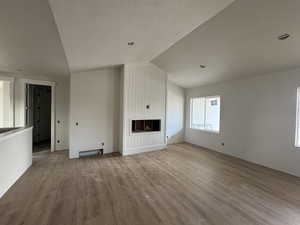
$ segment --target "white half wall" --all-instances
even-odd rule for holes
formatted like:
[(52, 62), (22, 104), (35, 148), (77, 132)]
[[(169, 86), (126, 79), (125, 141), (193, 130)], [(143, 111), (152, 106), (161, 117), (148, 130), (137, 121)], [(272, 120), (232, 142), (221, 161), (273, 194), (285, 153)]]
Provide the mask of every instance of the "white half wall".
[(185, 117), (184, 113), (185, 103), (184, 105), (185, 99), (185, 94), (184, 89), (169, 81), (168, 80), (167, 91), (167, 111), (166, 132), (168, 145), (169, 144), (179, 143), (184, 141), (184, 119)]
[[(108, 153), (118, 151), (120, 103), (120, 68), (105, 68), (105, 69), (83, 72), (75, 73), (71, 75), (70, 114), (70, 158), (79, 158), (79, 151), (98, 149), (103, 141), (104, 143), (104, 153)], [(78, 121), (78, 127), (76, 124)]]
[[(186, 91), (186, 122), (185, 141), (214, 150), (242, 158), (246, 160), (295, 175), (300, 176), (300, 149), (295, 147), (296, 102), (297, 98), (297, 88), (300, 87), (300, 69), (292, 70), (254, 77), (249, 79), (230, 81), (219, 84), (188, 89)], [(221, 95), (221, 115), (220, 134), (209, 133), (189, 128), (190, 120), (190, 110), (189, 103), (191, 97), (208, 96)], [(225, 144), (223, 147), (221, 143)]]
[(4, 194), (22, 175), (32, 164), (32, 128), (26, 128), (20, 130), (14, 131), (8, 135), (4, 133), (0, 134), (0, 199)]

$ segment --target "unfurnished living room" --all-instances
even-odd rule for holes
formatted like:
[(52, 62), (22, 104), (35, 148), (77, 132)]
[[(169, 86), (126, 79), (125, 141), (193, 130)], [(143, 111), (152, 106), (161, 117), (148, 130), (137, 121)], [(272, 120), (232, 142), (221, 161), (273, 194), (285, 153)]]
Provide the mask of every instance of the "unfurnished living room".
[(0, 225), (300, 225), (300, 0), (41, 0), (1, 0), (0, 5)]

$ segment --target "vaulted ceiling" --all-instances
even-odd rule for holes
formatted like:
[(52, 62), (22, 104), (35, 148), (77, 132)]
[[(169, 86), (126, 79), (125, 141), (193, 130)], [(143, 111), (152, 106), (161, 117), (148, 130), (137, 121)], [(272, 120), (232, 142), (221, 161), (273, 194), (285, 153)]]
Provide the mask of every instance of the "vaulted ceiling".
[[(158, 55), (184, 36), (228, 6), (233, 0), (121, 0), (51, 0), (47, 1), (33, 0), (20, 1), (16, 0), (5, 0), (0, 2), (0, 71), (18, 72), (39, 75), (67, 75), (74, 71), (79, 71), (114, 65), (118, 65), (130, 62), (149, 61)], [(128, 42), (136, 43), (132, 46), (128, 46)]]
[[(116, 65), (131, 62), (148, 62), (203, 23), (211, 18), (230, 4), (234, 0), (123, 0), (49, 0), (58, 28), (70, 67), (71, 71), (81, 71), (111, 65)], [(134, 46), (128, 46), (128, 42), (134, 42)]]
[[(196, 29), (159, 56), (153, 60), (154, 63), (169, 73), (169, 79), (183, 87), (190, 87), (202, 85), (251, 76), (266, 74), (272, 72), (300, 66), (300, 31), (299, 27), (300, 21), (300, 0), (237, 0), (227, 8), (210, 20)], [(286, 33), (290, 34), (290, 38), (283, 41), (278, 40), (278, 36)], [(201, 68), (200, 65), (205, 65), (207, 68)]]
[[(172, 0), (51, 0), (47, 1), (33, 0), (20, 1), (16, 0), (6, 0), (0, 2), (0, 71), (19, 72), (38, 75), (68, 75), (72, 72), (88, 70), (134, 62), (152, 62), (160, 67), (169, 74), (169, 79), (181, 86), (188, 87), (202, 85), (279, 70), (300, 66), (300, 31), (298, 27), (300, 22), (300, 0)], [(283, 33), (288, 33), (292, 36), (284, 41), (280, 41), (276, 38)], [(202, 64), (206, 68), (199, 68)], [(133, 45), (127, 44), (134, 41)]]

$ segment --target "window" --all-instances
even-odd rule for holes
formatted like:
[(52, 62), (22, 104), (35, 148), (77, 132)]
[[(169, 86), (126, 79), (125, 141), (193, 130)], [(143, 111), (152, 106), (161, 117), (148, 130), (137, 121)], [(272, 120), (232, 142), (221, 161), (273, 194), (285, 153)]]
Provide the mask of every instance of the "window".
[(12, 80), (8, 78), (7, 79), (3, 78), (0, 77), (0, 128), (7, 127), (12, 127), (13, 125), (13, 80)]
[(211, 97), (206, 97), (192, 98), (190, 103), (191, 117), (191, 122), (190, 127), (194, 129), (204, 130), (207, 131), (216, 132), (218, 133), (220, 129), (220, 96), (215, 96)]
[(300, 147), (300, 88), (298, 88), (297, 91), (297, 105), (296, 120), (296, 130), (295, 145), (296, 147)]

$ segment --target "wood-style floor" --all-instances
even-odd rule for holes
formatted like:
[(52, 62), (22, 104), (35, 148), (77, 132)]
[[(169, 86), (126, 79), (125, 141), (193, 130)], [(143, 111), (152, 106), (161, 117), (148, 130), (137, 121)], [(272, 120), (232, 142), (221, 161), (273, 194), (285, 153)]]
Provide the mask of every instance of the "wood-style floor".
[(35, 156), (33, 165), (4, 196), (0, 201), (0, 225), (132, 225), (246, 225), (250, 224), (273, 225), (300, 225), (300, 179), (283, 173), (252, 164), (244, 161), (187, 144), (170, 145), (167, 150), (165, 150), (125, 157), (113, 156), (103, 158), (93, 157), (76, 160), (68, 160), (67, 152), (49, 153), (39, 153)]

